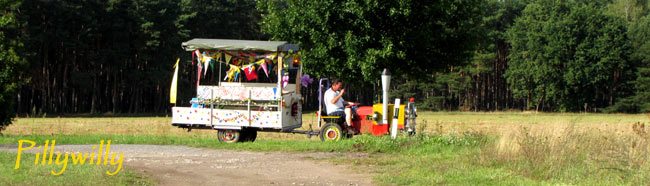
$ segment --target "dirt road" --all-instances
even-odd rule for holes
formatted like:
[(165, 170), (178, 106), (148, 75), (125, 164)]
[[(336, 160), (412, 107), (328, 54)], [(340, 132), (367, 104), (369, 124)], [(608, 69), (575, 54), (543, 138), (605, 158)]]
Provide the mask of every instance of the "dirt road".
[[(109, 152), (124, 153), (124, 167), (132, 169), (152, 178), (160, 185), (288, 185), (372, 185), (370, 174), (358, 173), (361, 171), (354, 171), (343, 165), (335, 165), (327, 161), (313, 160), (334, 157), (356, 157), (367, 156), (363, 154), (317, 153), (256, 152), (221, 150), (180, 146), (136, 145), (122, 145), (112, 144)], [(92, 149), (92, 145), (62, 145), (56, 144), (54, 152), (97, 152)], [(0, 146), (0, 150), (11, 151), (16, 151), (16, 146)]]

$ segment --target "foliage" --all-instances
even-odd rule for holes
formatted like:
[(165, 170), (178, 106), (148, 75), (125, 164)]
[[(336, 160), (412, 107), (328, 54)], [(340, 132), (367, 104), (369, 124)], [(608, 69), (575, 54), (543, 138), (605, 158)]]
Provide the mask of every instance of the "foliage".
[(465, 99), (458, 99), (461, 97), (465, 98), (463, 94), (467, 89), (471, 88), (471, 78), (470, 76), (458, 71), (453, 71), (449, 72), (444, 72), (436, 73), (429, 79), (403, 80), (397, 79), (395, 88), (390, 93), (391, 99), (398, 98), (402, 98), (402, 100), (407, 100), (412, 97), (416, 99), (415, 103), (419, 109), (428, 110), (454, 110), (458, 109), (463, 110), (468, 104)]
[(25, 67), (26, 67), (26, 62), (21, 54), (23, 46), (21, 35), (22, 35), (21, 30), (22, 25), (17, 19), (19, 11), (18, 10), (22, 2), (17, 0), (0, 0), (0, 88), (0, 134), (4, 128), (10, 124), (15, 116), (16, 92), (25, 80), (22, 75)]
[(634, 95), (620, 100), (616, 104), (607, 110), (610, 112), (626, 112), (630, 113), (643, 112), (650, 112), (650, 16), (647, 16), (636, 22), (632, 23), (629, 30), (630, 40), (633, 50), (632, 59), (637, 66), (636, 80), (629, 84), (634, 87), (635, 93)]
[(509, 68), (505, 74), (514, 97), (527, 100), (529, 108), (543, 109), (546, 105), (547, 110), (574, 111), (585, 109), (603, 107), (613, 104), (615, 98), (623, 96), (627, 77), (632, 74), (631, 67), (628, 57), (631, 51), (627, 41), (625, 21), (604, 14), (599, 6), (593, 3), (588, 3), (565, 1), (540, 0), (528, 5), (522, 15), (508, 31), (508, 38), (512, 48), (510, 55)]
[(636, 103), (640, 104), (638, 112), (646, 112), (650, 111), (650, 16), (646, 16), (640, 21), (636, 24), (631, 27), (630, 31), (631, 39), (634, 50), (633, 57), (634, 60), (639, 63), (639, 66), (637, 74), (637, 78), (634, 83), (636, 92), (634, 99)]
[(630, 22), (635, 22), (642, 19), (646, 15), (650, 12), (650, 9), (649, 5), (650, 1), (644, 0), (613, 0), (611, 4), (607, 4), (606, 13), (621, 17)]
[(477, 39), (477, 25), (480, 21), (480, 8), (484, 1), (474, 0), (466, 1), (454, 0), (432, 1), (398, 0), (385, 2), (376, 0), (366, 1), (324, 1), (292, 0), (282, 1), (271, 0), (267, 1), (259, 1), (258, 6), (262, 14), (262, 31), (270, 35), (277, 40), (284, 40), (300, 44), (304, 53), (304, 65), (308, 73), (321, 77), (338, 77), (348, 82), (368, 84), (378, 79), (383, 68), (389, 68), (393, 74), (403, 74), (413, 79), (428, 78), (425, 74), (429, 74), (451, 65), (463, 64), (470, 58)]
[(420, 108), (431, 110), (497, 110), (508, 109), (509, 105), (507, 85), (503, 74), (507, 68), (508, 60), (507, 56), (510, 46), (506, 39), (505, 31), (509, 28), (527, 4), (529, 0), (512, 0), (508, 1), (488, 0), (483, 5), (480, 22), (477, 26), (479, 39), (477, 47), (471, 59), (465, 64), (451, 66), (433, 74), (431, 79), (419, 80), (405, 80), (405, 83), (398, 83), (393, 93), (397, 95), (415, 94), (419, 98), (416, 102)]

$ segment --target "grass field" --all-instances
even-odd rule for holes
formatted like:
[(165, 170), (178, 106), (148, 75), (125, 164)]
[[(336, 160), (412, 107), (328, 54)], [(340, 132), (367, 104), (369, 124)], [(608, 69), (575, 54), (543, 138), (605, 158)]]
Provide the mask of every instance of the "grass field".
[(63, 174), (54, 177), (51, 172), (61, 170), (61, 165), (57, 165), (53, 164), (49, 165), (35, 165), (27, 162), (34, 162), (35, 154), (21, 154), (21, 163), (19, 169), (14, 169), (16, 158), (16, 153), (0, 152), (0, 178), (0, 182), (4, 185), (152, 185), (152, 181), (128, 170), (112, 176), (107, 176), (105, 171), (114, 171), (112, 167), (102, 166), (77, 166), (65, 170)]
[[(459, 112), (422, 112), (418, 117), (419, 135), (415, 137), (400, 137), (397, 141), (384, 137), (360, 136), (337, 143), (322, 143), (317, 138), (307, 139), (304, 135), (275, 133), (260, 133), (255, 143), (223, 144), (217, 142), (214, 130), (194, 130), (190, 132), (170, 126), (170, 118), (162, 117), (69, 118), (19, 118), (4, 132), (5, 136), (0, 139), (1, 144), (16, 144), (19, 139), (43, 140), (56, 139), (58, 144), (69, 144), (76, 143), (95, 144), (102, 139), (110, 139), (115, 143), (140, 144), (175, 144), (202, 147), (265, 151), (328, 151), (339, 152), (354, 151), (371, 153), (371, 158), (356, 159), (352, 162), (358, 170), (376, 173), (375, 183), (385, 185), (478, 184), (524, 184), (528, 185), (565, 184), (594, 185), (628, 184), (637, 185), (650, 183), (650, 136), (644, 124), (650, 123), (649, 115), (545, 113), (503, 112), (487, 113)], [(315, 125), (315, 117), (310, 114), (303, 116), (304, 128)]]

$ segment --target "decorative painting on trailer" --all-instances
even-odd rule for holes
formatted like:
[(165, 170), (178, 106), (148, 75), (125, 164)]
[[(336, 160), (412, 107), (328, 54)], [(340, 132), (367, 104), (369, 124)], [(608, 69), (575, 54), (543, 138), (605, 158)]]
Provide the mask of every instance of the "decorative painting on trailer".
[(249, 113), (245, 110), (231, 110), (213, 109), (211, 115), (210, 108), (172, 107), (173, 114), (172, 119), (172, 123), (193, 124), (210, 125), (212, 121), (212, 125), (244, 126), (248, 126), (266, 128), (281, 128), (280, 113), (272, 111), (251, 111), (249, 118)]
[(199, 86), (197, 89), (197, 97), (204, 99), (214, 99), (216, 98), (230, 100), (244, 100), (250, 97), (252, 101), (253, 100), (267, 100), (269, 101), (278, 99), (278, 92), (277, 88), (273, 87), (256, 87), (234, 86)]

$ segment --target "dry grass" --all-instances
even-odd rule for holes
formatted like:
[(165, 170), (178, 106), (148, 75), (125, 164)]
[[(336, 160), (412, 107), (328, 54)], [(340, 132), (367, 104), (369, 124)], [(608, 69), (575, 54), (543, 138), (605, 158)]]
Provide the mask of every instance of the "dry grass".
[(171, 119), (163, 117), (105, 117), (97, 118), (90, 117), (86, 118), (19, 118), (3, 132), (6, 134), (15, 135), (46, 134), (79, 135), (90, 134), (141, 134), (160, 135), (164, 134), (169, 135), (184, 135), (186, 132), (175, 127), (171, 126)]
[(627, 184), (646, 183), (650, 178), (650, 138), (648, 134), (649, 130), (645, 128), (645, 124), (639, 122), (627, 126), (629, 130), (620, 130), (616, 132), (606, 131), (596, 128), (577, 128), (579, 125), (568, 125), (547, 130), (523, 126), (519, 127), (515, 132), (508, 135), (500, 136), (496, 142), (483, 147), (478, 161), (485, 165), (502, 166), (509, 167), (527, 177), (540, 180), (556, 179), (563, 182), (582, 183), (592, 181), (596, 183)]
[(483, 133), (499, 137), (495, 144), (500, 150), (514, 151), (518, 151), (520, 147), (518, 141), (527, 137), (538, 137), (553, 144), (557, 143), (566, 144), (567, 137), (572, 136), (573, 138), (580, 137), (574, 135), (591, 135), (611, 139), (611, 137), (630, 136), (637, 134), (638, 130), (634, 130), (634, 126), (644, 123), (650, 123), (650, 115), (638, 114), (587, 114), (565, 113), (541, 113), (519, 112), (481, 112), (477, 113), (471, 112), (425, 112), (418, 115), (419, 131), (438, 135), (447, 134)]
[(602, 184), (647, 184), (650, 180), (650, 127), (646, 127), (650, 122), (650, 116), (641, 114), (579, 114), (557, 113), (471, 113), (455, 112), (447, 113), (421, 113), (419, 120), (421, 130), (435, 135), (455, 134), (460, 135), (471, 133), (486, 133), (495, 138), (493, 143), (489, 143), (482, 147), (474, 162), (482, 166), (491, 166), (497, 168), (506, 168), (533, 180), (554, 180), (561, 183)]
[[(632, 125), (637, 122), (650, 123), (650, 116), (638, 114), (591, 114), (504, 112), (421, 112), (418, 118), (419, 130), (437, 134), (461, 134), (469, 132), (478, 132), (511, 138), (518, 134), (520, 128), (525, 127), (533, 134), (559, 135), (570, 126), (573, 131), (598, 131), (605, 134), (633, 134)], [(2, 133), (12, 135), (51, 134), (78, 135), (91, 134), (136, 134), (184, 136), (189, 135), (213, 135), (215, 131), (207, 130), (194, 130), (190, 133), (179, 128), (171, 126), (171, 118), (167, 117), (90, 117), (58, 118), (19, 118)], [(261, 137), (284, 139), (304, 139), (304, 135), (298, 135), (279, 133), (260, 133)], [(314, 113), (303, 114), (303, 130), (308, 130), (310, 124), (315, 130), (318, 126)]]
[(641, 114), (619, 114), (565, 113), (542, 113), (520, 112), (420, 112), (418, 119), (418, 123), (428, 123), (423, 130), (430, 131), (438, 130), (443, 132), (460, 133), (468, 131), (481, 131), (497, 135), (510, 135), (521, 127), (527, 127), (533, 132), (556, 133), (563, 130), (569, 125), (573, 125), (575, 130), (591, 130), (595, 129), (610, 133), (632, 133), (631, 125), (637, 122), (646, 123), (650, 123), (650, 116)]
[[(181, 136), (190, 136), (199, 137), (216, 136), (216, 131), (212, 130), (193, 130), (189, 132), (186, 130), (171, 126), (171, 118), (167, 117), (80, 117), (64, 118), (58, 117), (56, 118), (17, 118), (12, 125), (7, 128), (1, 133), (11, 135), (51, 135), (55, 134), (66, 135), (106, 134), (135, 134)], [(305, 139), (305, 135), (299, 135), (283, 133), (277, 133), (263, 132), (257, 137), (275, 139)], [(302, 130), (307, 130), (312, 122), (314, 128), (318, 128), (312, 113), (304, 116), (304, 124)], [(311, 139), (316, 141), (316, 138)]]

